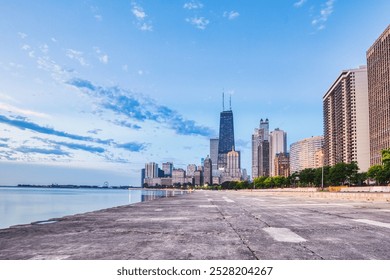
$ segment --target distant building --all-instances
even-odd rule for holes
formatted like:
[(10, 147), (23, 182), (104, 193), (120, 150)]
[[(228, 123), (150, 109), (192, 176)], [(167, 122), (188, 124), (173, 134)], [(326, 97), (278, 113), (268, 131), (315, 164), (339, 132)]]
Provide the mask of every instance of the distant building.
[(196, 170), (194, 173), (194, 182), (195, 186), (203, 186), (203, 172), (200, 170)]
[(279, 153), (275, 155), (274, 162), (274, 175), (272, 176), (279, 176), (288, 177), (290, 174), (290, 158), (288, 153)]
[(212, 169), (213, 175), (214, 177), (218, 169), (218, 147), (219, 139), (217, 138), (214, 138), (210, 139), (210, 158), (212, 162)]
[(164, 172), (164, 177), (170, 177), (172, 176), (173, 164), (172, 162), (165, 162), (167, 163), (162, 163), (162, 169)]
[(173, 169), (172, 174), (172, 183), (173, 185), (177, 184), (184, 185), (182, 184), (187, 183), (186, 176), (186, 171), (180, 168), (178, 169)]
[(157, 178), (159, 177), (158, 170), (158, 164), (154, 162), (150, 162), (145, 164), (145, 178)]
[(145, 168), (144, 168), (142, 169), (141, 170), (141, 185), (139, 186), (143, 187), (145, 182), (144, 179), (145, 181)]
[(282, 130), (278, 128), (274, 129), (276, 130), (270, 132), (270, 172), (271, 176), (277, 176), (276, 173), (275, 166), (274, 164), (276, 155), (282, 153), (286, 153), (287, 151), (287, 133)]
[(187, 174), (186, 172), (187, 177), (193, 177), (195, 172), (197, 169), (197, 168), (196, 164), (188, 164), (187, 167)]
[(241, 180), (240, 153), (234, 150), (234, 147), (232, 147), (232, 149), (227, 155), (227, 176), (226, 181), (237, 181)]
[(219, 132), (218, 155), (218, 159), (217, 163), (220, 170), (225, 170), (227, 166), (227, 153), (230, 152), (232, 147), (235, 146), (234, 135), (233, 113), (231, 109), (227, 111), (223, 110), (220, 114), (220, 127)]
[(265, 121), (261, 118), (259, 128), (256, 128), (254, 133), (252, 136), (252, 178), (256, 178), (262, 176), (270, 176), (270, 156), (269, 133), (269, 122), (267, 118)]
[(324, 134), (324, 155), (325, 165), (333, 166), (337, 163), (342, 162), (346, 163), (357, 162), (361, 171), (367, 171), (370, 165), (369, 120), (368, 94), (367, 75), (367, 69), (364, 65), (357, 69), (344, 70), (326, 93), (323, 98)]
[(298, 172), (304, 169), (309, 168), (317, 168), (323, 165), (318, 166), (318, 162), (316, 159), (316, 154), (320, 149), (321, 151), (323, 146), (324, 140), (324, 136), (316, 136), (315, 137), (307, 138), (291, 144), (290, 147), (290, 173)]
[(204, 184), (212, 185), (212, 161), (209, 156), (207, 156), (204, 162)]
[(390, 81), (390, 50), (390, 24), (373, 44), (366, 52), (367, 62), (368, 88), (369, 112), (369, 127), (370, 131), (369, 135), (370, 143), (370, 165), (381, 164), (381, 150), (390, 148)]

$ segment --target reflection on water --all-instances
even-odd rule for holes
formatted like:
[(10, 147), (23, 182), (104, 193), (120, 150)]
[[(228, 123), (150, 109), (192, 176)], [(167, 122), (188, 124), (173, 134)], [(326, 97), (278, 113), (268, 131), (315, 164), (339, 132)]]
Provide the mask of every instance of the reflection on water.
[(184, 194), (185, 191), (170, 190), (112, 189), (77, 189), (55, 188), (31, 188), (9, 187), (0, 187), (0, 228), (6, 228), (13, 225), (27, 224), (38, 221), (45, 221), (52, 218), (56, 218), (75, 214), (88, 212), (107, 208), (147, 201), (162, 197), (174, 196)]

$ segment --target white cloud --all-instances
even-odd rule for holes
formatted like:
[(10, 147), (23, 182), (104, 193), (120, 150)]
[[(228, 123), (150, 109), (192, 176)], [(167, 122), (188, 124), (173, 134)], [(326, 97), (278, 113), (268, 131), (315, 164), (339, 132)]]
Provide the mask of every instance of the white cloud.
[(27, 36), (28, 35), (22, 32), (18, 32), (18, 36), (22, 39), (25, 39)]
[(191, 1), (186, 3), (185, 3), (183, 7), (185, 9), (191, 10), (194, 9), (199, 9), (203, 8), (204, 5), (201, 3), (197, 1)]
[(140, 30), (145, 31), (153, 31), (153, 26), (149, 24), (145, 23), (142, 23), (139, 27)]
[(7, 112), (14, 113), (23, 114), (23, 115), (39, 117), (44, 118), (48, 118), (50, 117), (46, 114), (29, 110), (18, 108), (8, 104), (2, 103), (0, 103), (0, 110), (9, 111)]
[(102, 21), (102, 19), (103, 19), (101, 15), (97, 14), (98, 15), (94, 15), (94, 18), (98, 21)]
[(235, 11), (231, 11), (229, 12), (225, 11), (223, 15), (223, 17), (225, 17), (229, 19), (230, 20), (232, 20), (238, 17), (239, 17), (240, 14), (239, 13)]
[(108, 62), (108, 55), (104, 54), (106, 55), (99, 56), (99, 61), (105, 64), (109, 63)]
[(300, 0), (294, 3), (294, 7), (297, 7), (298, 8), (302, 6), (307, 0)]
[(82, 52), (71, 49), (67, 49), (66, 54), (68, 58), (75, 60), (79, 62), (81, 66), (89, 66), (83, 57), (83, 53)]
[(57, 42), (56, 38), (52, 37), (51, 40), (52, 42), (57, 43)]
[(138, 29), (142, 31), (153, 31), (153, 27), (151, 21), (145, 22), (147, 21), (145, 21), (148, 16), (142, 7), (135, 2), (132, 2), (132, 10), (131, 10), (137, 21), (136, 26), (137, 24)]
[(53, 60), (52, 60), (47, 56), (43, 56), (45, 57), (38, 57), (36, 63), (38, 64), (38, 68), (46, 71), (50, 73), (54, 80), (64, 82), (62, 81), (66, 80), (70, 78), (68, 76), (71, 71), (65, 69), (59, 65)]
[(133, 7), (132, 12), (134, 16), (138, 19), (142, 20), (146, 18), (147, 16), (147, 15), (144, 11), (142, 7), (141, 7), (136, 4), (134, 4)]
[(122, 70), (126, 72), (128, 71), (128, 65), (126, 64), (122, 66)]
[(98, 57), (99, 61), (105, 64), (107, 64), (109, 59), (108, 55), (106, 54), (102, 54), (101, 50), (97, 47), (94, 47), (94, 49), (96, 53), (97, 55), (98, 53)]
[(312, 25), (318, 29), (316, 30), (321, 30), (325, 28), (325, 24), (327, 21), (330, 15), (333, 13), (334, 9), (334, 4), (335, 0), (328, 0), (322, 5), (322, 9), (320, 11), (319, 15), (316, 16), (312, 21)]
[(32, 48), (28, 45), (26, 44), (21, 47), (22, 50), (26, 50), (26, 51)]
[(42, 45), (39, 47), (42, 53), (47, 54), (49, 51), (49, 46), (47, 44), (43, 44), (45, 45)]
[(192, 18), (187, 18), (186, 21), (190, 23), (196, 27), (197, 28), (203, 30), (206, 28), (210, 21), (203, 17), (194, 17)]

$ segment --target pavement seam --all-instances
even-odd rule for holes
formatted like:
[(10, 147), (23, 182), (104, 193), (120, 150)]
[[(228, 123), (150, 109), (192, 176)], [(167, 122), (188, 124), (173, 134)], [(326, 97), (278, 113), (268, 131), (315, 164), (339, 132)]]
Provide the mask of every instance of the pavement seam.
[[(222, 217), (227, 223), (231, 228), (237, 235), (241, 241), (248, 249), (251, 253), (253, 257), (257, 260), (259, 260), (255, 253), (245, 241), (239, 233), (228, 220), (222, 212), (218, 206), (219, 205), (215, 205), (217, 206), (216, 208)], [(213, 201), (210, 202), (214, 205)]]
[(322, 260), (324, 260), (324, 258), (320, 255), (307, 247), (302, 243), (298, 243), (299, 245), (300, 246), (304, 248), (306, 250), (312, 253), (316, 256), (320, 258)]

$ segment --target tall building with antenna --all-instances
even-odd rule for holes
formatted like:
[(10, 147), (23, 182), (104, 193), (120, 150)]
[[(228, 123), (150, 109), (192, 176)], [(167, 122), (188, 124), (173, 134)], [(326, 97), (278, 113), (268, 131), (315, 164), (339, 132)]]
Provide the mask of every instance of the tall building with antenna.
[(220, 114), (220, 123), (218, 149), (218, 170), (226, 170), (227, 166), (227, 154), (235, 147), (234, 133), (233, 114), (231, 106), (231, 95), (229, 102), (229, 110), (225, 110), (225, 105), (224, 94), (223, 92), (222, 99), (222, 108), (223, 110)]

